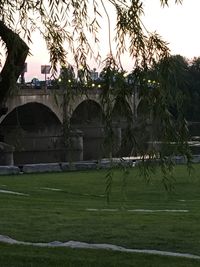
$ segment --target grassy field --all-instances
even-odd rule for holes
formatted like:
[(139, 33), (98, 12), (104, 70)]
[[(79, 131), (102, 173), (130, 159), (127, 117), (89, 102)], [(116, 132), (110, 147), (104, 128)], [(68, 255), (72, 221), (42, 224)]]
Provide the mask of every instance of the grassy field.
[[(177, 166), (175, 172), (175, 187), (173, 191), (166, 192), (161, 181), (161, 176), (159, 172), (154, 175), (148, 184), (138, 174), (137, 168), (132, 170), (126, 180), (127, 184), (125, 198), (122, 189), (123, 174), (119, 171), (115, 172), (112, 186), (111, 203), (106, 203), (105, 190), (106, 184), (105, 171), (76, 172), (11, 176), (0, 176), (0, 190), (8, 190), (23, 193), (27, 195), (19, 195), (0, 193), (0, 234), (9, 236), (18, 240), (33, 242), (50, 242), (55, 240), (64, 241), (74, 240), (92, 243), (106, 243), (118, 245), (129, 248), (162, 250), (166, 251), (188, 253), (200, 255), (200, 165), (195, 165), (190, 177), (185, 166)], [(104, 251), (62, 248), (40, 248), (15, 245), (8, 245), (0, 243), (0, 267), (25, 266), (123, 266), (200, 266), (200, 261), (196, 260), (149, 255), (124, 253)], [(158, 212), (136, 211), (139, 209), (152, 210)], [(179, 210), (174, 212), (171, 210)]]

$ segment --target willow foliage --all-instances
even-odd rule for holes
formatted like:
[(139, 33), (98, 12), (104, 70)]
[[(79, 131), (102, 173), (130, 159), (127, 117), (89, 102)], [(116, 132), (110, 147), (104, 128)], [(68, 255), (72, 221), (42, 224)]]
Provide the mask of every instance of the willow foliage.
[[(71, 50), (77, 63), (83, 66), (87, 65), (88, 54), (94, 52), (91, 44), (100, 42), (99, 37), (99, 32), (101, 28), (101, 18), (106, 19), (110, 21), (114, 14), (116, 14), (116, 32), (115, 41), (117, 45), (117, 57), (121, 56), (128, 48), (130, 55), (136, 63), (141, 65), (150, 64), (155, 60), (167, 55), (169, 52), (165, 42), (155, 33), (150, 33), (143, 24), (141, 18), (144, 12), (143, 7), (143, 1), (137, 0), (108, 0), (104, 1), (90, 0), (84, 0), (80, 1), (76, 0), (14, 0), (7, 0), (0, 3), (0, 20), (10, 29), (17, 33), (24, 40), (31, 41), (31, 36), (33, 31), (38, 30), (46, 41), (53, 69), (56, 69), (57, 63), (65, 64), (67, 59), (67, 49)], [(169, 1), (160, 0), (162, 5), (167, 5)], [(108, 53), (113, 53), (111, 49)], [(109, 11), (112, 10), (112, 15)]]
[[(142, 0), (28, 0), (6, 0), (0, 2), (0, 37), (6, 48), (9, 57), (8, 41), (3, 40), (3, 26), (5, 26), (24, 42), (31, 42), (32, 32), (39, 31), (46, 42), (53, 70), (56, 71), (58, 64), (67, 65), (70, 52), (73, 56), (78, 68), (81, 64), (83, 71), (89, 72), (88, 60), (91, 55), (97, 60), (103, 60), (98, 49), (96, 53), (93, 46), (100, 47), (104, 41), (108, 41), (108, 56), (104, 61), (104, 78), (102, 94), (102, 102), (105, 112), (105, 130), (108, 136), (107, 141), (112, 157), (113, 139), (112, 125), (113, 105), (117, 105), (127, 120), (126, 136), (128, 139), (127, 143), (138, 153), (144, 157), (148, 153), (150, 158), (160, 157), (163, 159), (170, 154), (175, 154), (180, 152), (188, 157), (186, 137), (186, 124), (181, 112), (181, 98), (172, 96), (174, 94), (173, 87), (175, 83), (171, 86), (169, 73), (174, 71), (168, 60), (170, 52), (166, 42), (156, 33), (149, 32), (141, 20), (144, 12)], [(123, 67), (121, 63), (121, 56), (128, 52), (132, 61), (133, 72), (129, 77), (130, 84), (125, 84)], [(163, 151), (159, 150), (153, 145), (146, 149), (146, 145), (154, 140), (158, 140), (169, 145), (171, 141), (177, 143), (176, 151), (169, 151), (165, 145)], [(139, 113), (136, 120), (134, 111), (127, 104), (127, 100), (132, 98), (135, 93), (140, 98)], [(104, 40), (99, 40), (102, 19), (108, 22), (108, 34)], [(175, 119), (170, 109), (172, 104), (180, 111)], [(1, 102), (5, 98), (3, 91), (9, 90), (9, 87), (4, 87), (1, 81), (0, 88), (2, 95)], [(114, 15), (116, 19), (114, 34), (114, 40), (112, 39), (113, 33), (112, 24)], [(171, 3), (167, 0), (160, 0), (162, 7)], [(16, 54), (22, 50), (16, 50), (14, 60), (17, 60)], [(173, 0), (177, 4), (183, 2), (180, 0)], [(157, 62), (164, 62), (159, 67)], [(112, 50), (115, 43), (116, 49)]]

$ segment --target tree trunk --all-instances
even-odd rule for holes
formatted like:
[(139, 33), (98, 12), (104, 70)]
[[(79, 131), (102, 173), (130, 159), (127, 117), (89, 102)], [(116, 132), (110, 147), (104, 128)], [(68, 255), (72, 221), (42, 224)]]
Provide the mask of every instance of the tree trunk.
[(29, 48), (25, 42), (21, 39), (19, 35), (10, 29), (5, 25), (3, 21), (0, 21), (0, 36), (1, 40), (5, 43), (7, 51), (7, 57), (4, 65), (0, 75), (0, 116), (6, 113), (5, 102), (10, 92), (15, 85), (16, 82), (18, 78), (22, 72), (23, 71), (26, 58), (29, 52)]

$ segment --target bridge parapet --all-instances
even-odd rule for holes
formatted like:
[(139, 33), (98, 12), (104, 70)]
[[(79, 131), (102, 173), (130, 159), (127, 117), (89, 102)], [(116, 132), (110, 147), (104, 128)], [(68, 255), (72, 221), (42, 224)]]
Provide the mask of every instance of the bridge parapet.
[[(38, 103), (44, 105), (50, 109), (58, 118), (62, 123), (63, 119), (63, 96), (65, 92), (62, 88), (59, 89), (51, 87), (51, 89), (47, 89), (43, 88), (41, 89), (25, 88), (21, 88), (15, 92), (15, 94), (8, 98), (6, 105), (8, 108), (8, 112), (0, 118), (0, 124), (4, 120), (6, 116), (16, 108), (29, 103)], [(91, 100), (95, 102), (100, 105), (104, 112), (102, 105), (100, 96), (103, 89), (101, 88), (84, 88), (82, 92), (79, 88), (74, 88), (74, 96), (71, 100), (69, 104), (68, 113), (71, 118), (74, 111), (82, 102), (87, 100)], [(132, 98), (126, 100), (132, 110), (136, 113), (137, 106), (139, 102), (137, 96), (135, 98), (133, 94)], [(113, 95), (113, 101), (115, 96)], [(114, 100), (113, 102), (113, 108), (114, 106)]]
[[(59, 89), (52, 87), (49, 89), (41, 88), (43, 89), (37, 89), (25, 87), (26, 88), (22, 87), (17, 90), (14, 95), (8, 98), (6, 105), (8, 108), (8, 112), (0, 118), (0, 124), (4, 120), (6, 116), (16, 108), (29, 103), (37, 103), (42, 104), (49, 108), (58, 118), (62, 123), (63, 119), (63, 107), (62, 109), (63, 101), (63, 96), (66, 91), (61, 88)], [(87, 100), (91, 100), (95, 102), (101, 106), (102, 110), (103, 109), (100, 97), (103, 89), (101, 88), (83, 88), (83, 91), (78, 88), (74, 87), (74, 96), (71, 100), (69, 104), (68, 112), (70, 117), (71, 117), (74, 111), (82, 102)], [(137, 106), (139, 102), (138, 97), (133, 95), (131, 99), (127, 99), (127, 102), (132, 110), (136, 113)], [(113, 101), (115, 96), (113, 95)], [(114, 100), (113, 102), (113, 108), (114, 106)]]

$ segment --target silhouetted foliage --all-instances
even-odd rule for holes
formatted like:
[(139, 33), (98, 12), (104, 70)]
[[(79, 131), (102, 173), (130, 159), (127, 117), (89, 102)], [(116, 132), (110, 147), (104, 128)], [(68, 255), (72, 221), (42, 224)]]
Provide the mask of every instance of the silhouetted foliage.
[[(156, 33), (150, 33), (142, 21), (143, 9), (143, 1), (137, 0), (102, 0), (98, 1), (78, 0), (37, 0), (9, 0), (0, 2), (0, 36), (7, 53), (7, 60), (1, 73), (0, 92), (0, 102), (2, 106), (21, 72), (29, 49), (25, 42), (31, 42), (31, 35), (34, 30), (39, 31), (46, 42), (53, 71), (56, 72), (58, 65), (65, 66), (69, 62), (69, 57), (71, 53), (79, 75), (80, 84), (86, 80), (90, 71), (88, 60), (91, 55), (98, 62), (103, 62), (104, 66), (101, 98), (105, 114), (104, 119), (107, 145), (111, 158), (114, 145), (113, 120), (113, 108), (116, 104), (126, 118), (126, 128), (124, 134), (131, 151), (142, 156), (145, 163), (147, 155), (150, 160), (159, 159), (164, 174), (166, 163), (171, 164), (169, 157), (181, 153), (189, 159), (189, 155), (187, 143), (187, 128), (181, 108), (183, 104), (182, 92), (185, 92), (185, 79), (179, 75), (185, 74), (185, 61), (180, 57), (170, 57), (170, 52), (166, 42)], [(102, 17), (108, 21), (108, 36), (104, 37), (108, 44), (108, 55), (104, 62), (99, 53), (99, 48), (96, 53), (93, 47), (101, 44), (102, 40), (98, 40), (101, 27), (101, 22)], [(66, 112), (63, 122), (66, 126), (66, 136), (70, 131), (68, 106), (73, 95), (72, 90), (73, 86), (72, 82), (74, 77), (63, 77), (63, 81), (67, 79), (63, 108)], [(132, 60), (133, 73), (126, 79), (121, 63), (121, 57), (127, 50)], [(136, 119), (135, 107), (129, 107), (126, 103), (135, 96), (139, 96), (138, 115)], [(111, 27), (111, 17), (116, 16), (116, 27), (114, 31)], [(115, 35), (114, 41), (116, 48), (115, 54), (111, 37), (111, 30)], [(159, 0), (163, 6), (168, 5), (169, 0)], [(161, 146), (157, 146), (155, 141), (161, 141)], [(69, 68), (65, 75), (71, 75)], [(174, 3), (181, 3), (181, 0), (175, 0)], [(3, 69), (7, 70), (4, 76)], [(176, 144), (171, 146), (171, 141)]]

